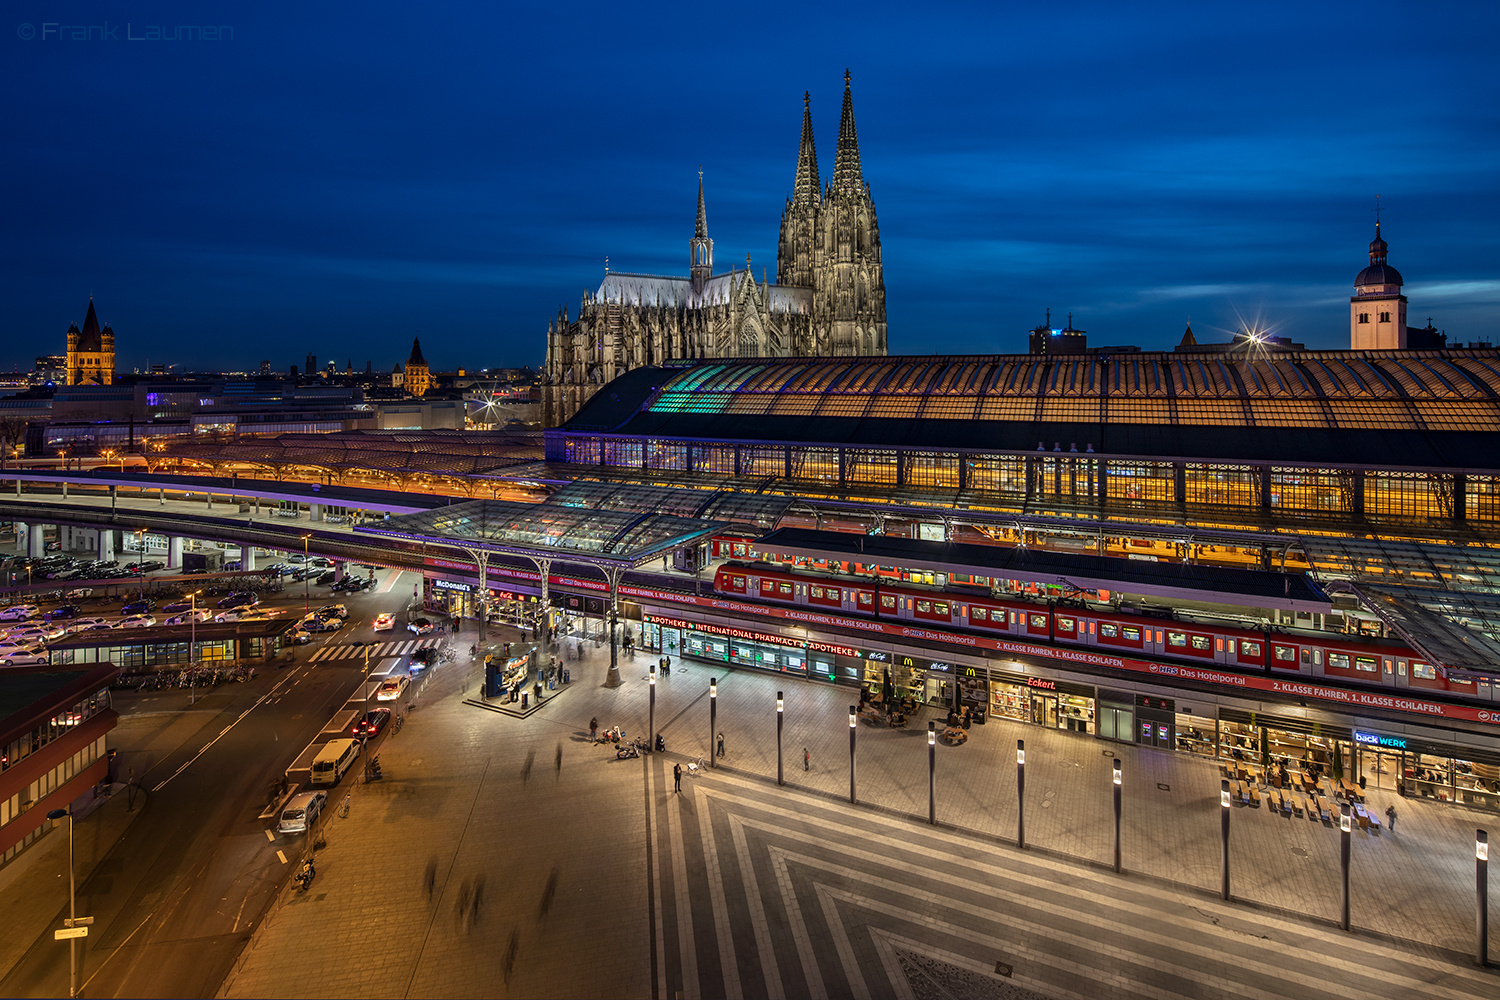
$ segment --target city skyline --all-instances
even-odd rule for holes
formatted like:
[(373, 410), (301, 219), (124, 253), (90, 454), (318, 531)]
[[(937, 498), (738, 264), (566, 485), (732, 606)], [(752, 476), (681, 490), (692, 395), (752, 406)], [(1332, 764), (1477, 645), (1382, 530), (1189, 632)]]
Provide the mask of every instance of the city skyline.
[[(5, 175), (16, 197), (5, 221), (6, 370), (61, 351), (67, 325), (81, 321), (90, 295), (119, 336), (119, 370), (171, 363), (187, 368), (285, 369), (308, 353), (389, 371), (419, 334), (434, 368), (542, 365), (547, 321), (613, 270), (686, 275), (699, 165), (703, 167), (709, 229), (721, 261), (775, 273), (777, 215), (792, 184), (805, 90), (820, 147), (832, 148), (844, 67), (853, 70), (865, 173), (882, 224), (891, 353), (1014, 353), (1050, 308), (1055, 327), (1069, 314), (1093, 343), (1171, 348), (1190, 318), (1200, 340), (1226, 340), (1239, 323), (1260, 323), (1313, 349), (1348, 347), (1348, 302), (1381, 199), (1391, 262), (1406, 276), (1412, 326), (1431, 320), (1455, 342), (1497, 339), (1496, 168), (1500, 152), (1483, 45), (1498, 15), (1481, 8), (1421, 15), (1390, 5), (1370, 8), (1355, 28), (1333, 11), (1303, 10), (1246, 24), (1182, 5), (1146, 21), (1107, 9), (939, 12), (910, 25), (896, 8), (870, 7), (854, 25), (747, 24), (732, 14), (618, 20), (612, 7), (562, 15), (474, 10), (446, 28), (412, 32), (396, 8), (373, 8), (355, 25), (317, 11), (293, 26), (261, 11), (235, 17), (226, 38), (149, 43), (22, 23), (11, 34), (5, 76), (18, 103)], [(196, 7), (159, 5), (153, 21), (189, 25), (205, 16)]]

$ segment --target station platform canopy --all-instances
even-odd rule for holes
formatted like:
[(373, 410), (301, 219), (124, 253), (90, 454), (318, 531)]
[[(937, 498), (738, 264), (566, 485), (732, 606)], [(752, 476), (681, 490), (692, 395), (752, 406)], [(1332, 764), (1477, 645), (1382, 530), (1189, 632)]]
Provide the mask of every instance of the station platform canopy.
[(1500, 680), (1500, 643), (1464, 623), (1493, 622), (1500, 617), (1500, 599), (1432, 589), (1365, 583), (1338, 583), (1335, 588), (1348, 590), (1429, 661), (1444, 670), (1447, 678), (1491, 681)]
[(1109, 590), (1169, 599), (1205, 601), (1311, 613), (1330, 612), (1333, 602), (1313, 581), (1302, 575), (1173, 563), (1160, 563), (975, 544), (943, 542), (784, 527), (755, 541), (756, 552), (818, 560), (834, 560), (952, 574), (965, 574), (1083, 590)]
[(554, 496), (541, 504), (494, 500), (472, 500), (432, 510), (392, 517), (376, 524), (356, 526), (355, 533), (539, 559), (556, 559), (612, 568), (631, 568), (731, 525), (726, 521), (700, 518), (676, 512), (684, 506), (659, 496), (643, 496), (633, 505), (621, 497), (611, 506), (576, 493), (572, 498)]

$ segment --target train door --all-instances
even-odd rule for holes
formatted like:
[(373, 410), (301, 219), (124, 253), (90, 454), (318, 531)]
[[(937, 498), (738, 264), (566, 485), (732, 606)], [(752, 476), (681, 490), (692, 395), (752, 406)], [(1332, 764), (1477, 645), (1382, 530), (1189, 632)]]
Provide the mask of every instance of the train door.
[(1404, 688), (1409, 686), (1408, 669), (1409, 665), (1407, 660), (1403, 659), (1397, 659), (1396, 664), (1396, 671), (1394, 677), (1394, 684), (1398, 687)]

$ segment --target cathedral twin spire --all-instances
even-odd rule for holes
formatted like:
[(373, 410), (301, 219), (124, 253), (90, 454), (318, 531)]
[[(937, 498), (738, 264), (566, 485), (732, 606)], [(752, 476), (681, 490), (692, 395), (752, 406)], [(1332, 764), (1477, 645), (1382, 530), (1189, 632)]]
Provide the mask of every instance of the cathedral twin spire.
[(845, 87), (832, 186), (835, 191), (843, 191), (858, 194), (864, 187), (861, 168), (850, 84), (851, 74), (846, 68), (845, 77)]

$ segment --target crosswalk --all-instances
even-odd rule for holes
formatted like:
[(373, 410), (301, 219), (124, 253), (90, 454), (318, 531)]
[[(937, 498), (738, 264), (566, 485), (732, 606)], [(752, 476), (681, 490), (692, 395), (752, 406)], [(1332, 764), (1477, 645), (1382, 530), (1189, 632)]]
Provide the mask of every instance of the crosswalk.
[(648, 762), (655, 995), (660, 997), (907, 998), (914, 1000), (1138, 1000), (1185, 1000), (1210, 996), (1272, 998), (1325, 993), (1333, 982), (1352, 995), (1455, 1000), (1494, 995), (1494, 978), (1455, 957), (1232, 904), (1141, 877), (1125, 876), (812, 796), (794, 796), (721, 770), (685, 776), (681, 795), (674, 793), (669, 761), (656, 754)]
[[(368, 647), (368, 655), (372, 661), (378, 658), (408, 655), (421, 648), (434, 647), (440, 644), (441, 639), (432, 637), (416, 639), (388, 641), (373, 647)], [(341, 659), (364, 658), (367, 647), (352, 644), (337, 644), (323, 648), (308, 658), (311, 663)]]

